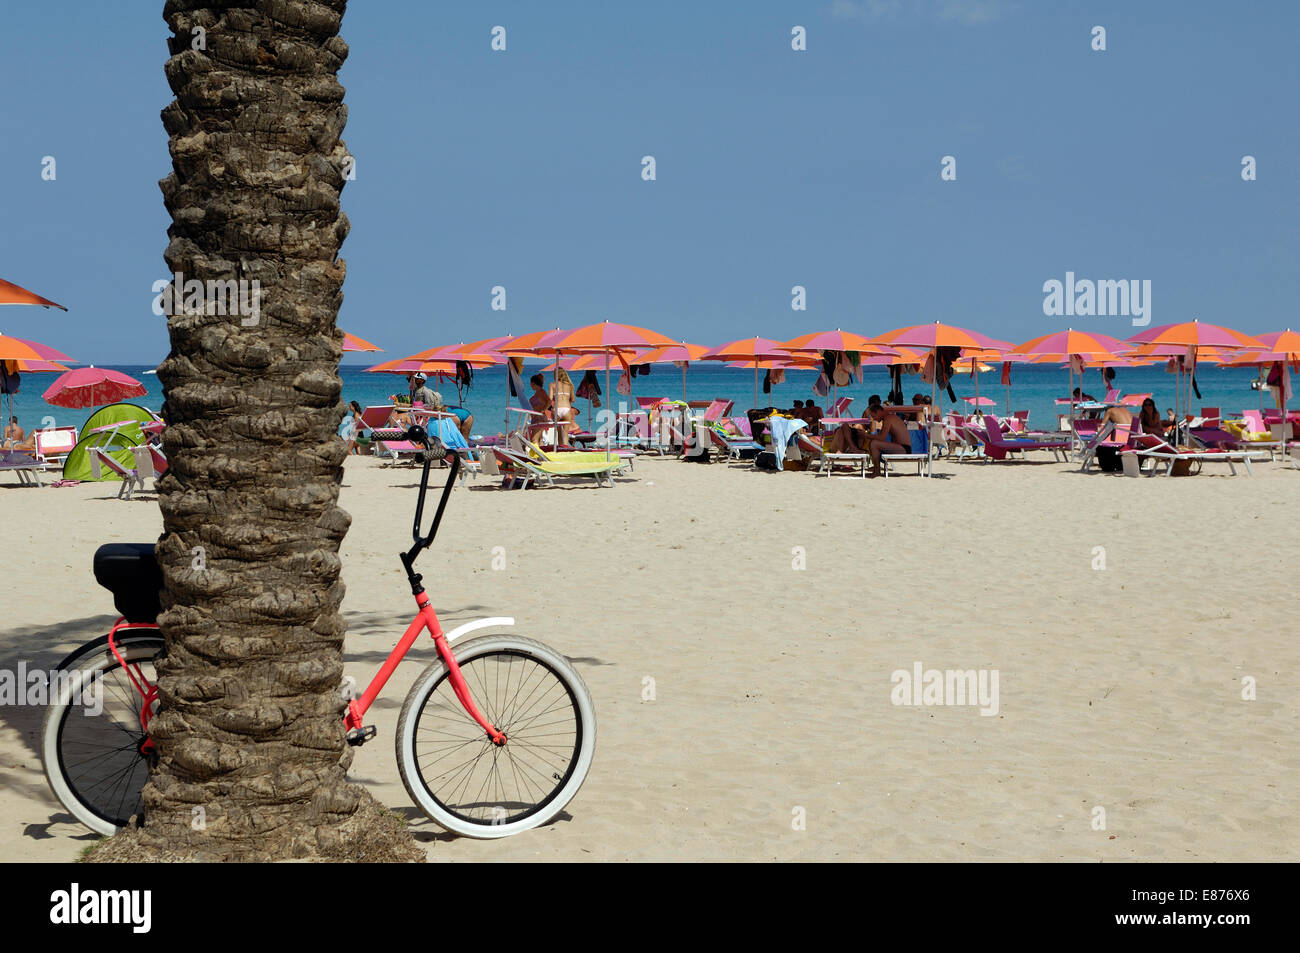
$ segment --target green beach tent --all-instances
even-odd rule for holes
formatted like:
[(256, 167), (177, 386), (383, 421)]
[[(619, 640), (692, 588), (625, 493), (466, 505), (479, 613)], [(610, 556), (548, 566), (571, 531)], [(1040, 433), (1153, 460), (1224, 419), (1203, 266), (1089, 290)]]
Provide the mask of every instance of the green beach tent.
[[(63, 479), (93, 482), (94, 478), (87, 449), (93, 447), (115, 447), (119, 449), (109, 451), (110, 456), (127, 469), (134, 469), (135, 463), (130, 447), (145, 445), (145, 436), (139, 424), (154, 420), (153, 415), (146, 409), (130, 403), (116, 403), (97, 410), (80, 429), (78, 443), (68, 454), (64, 464)], [(112, 481), (121, 479), (108, 468), (101, 468), (100, 481)]]

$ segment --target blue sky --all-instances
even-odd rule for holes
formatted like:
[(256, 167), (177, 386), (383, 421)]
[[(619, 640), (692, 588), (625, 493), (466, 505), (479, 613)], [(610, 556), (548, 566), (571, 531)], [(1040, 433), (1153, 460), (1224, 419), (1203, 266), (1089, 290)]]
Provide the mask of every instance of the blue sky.
[[(1203, 2), (1100, 3), (992, 0), (827, 0), (821, 3), (354, 2), (345, 18), (348, 145), (358, 164), (342, 200), (352, 223), (341, 325), (400, 356), (425, 347), (498, 334), (621, 319), (706, 345), (753, 334), (781, 337), (837, 326), (869, 334), (936, 318), (1018, 341), (1071, 324), (1127, 337), (1128, 317), (1045, 317), (1042, 284), (1071, 270), (1080, 278), (1151, 280), (1154, 324), (1199, 318), (1257, 332), (1299, 325), (1300, 191), (1294, 170), (1300, 5), (1278, 2), (1233, 6)], [(0, 276), (67, 304), (70, 313), (0, 308), (0, 331), (54, 345), (86, 363), (156, 363), (168, 350), (164, 322), (150, 312), (152, 282), (165, 276), (166, 215), (156, 183), (170, 168), (159, 112), (169, 101), (162, 2), (80, 3), (6, 5), (0, 34)], [(807, 312), (790, 310), (792, 286), (807, 287)], [(492, 26), (506, 27), (507, 51), (490, 50)], [(490, 310), (492, 286), (506, 287), (507, 311)], [(641, 180), (641, 156), (655, 156), (657, 181)], [(807, 51), (790, 50), (794, 25), (807, 28)], [(1242, 156), (1256, 157), (1258, 180), (1241, 180)], [(956, 181), (940, 180), (942, 156), (956, 157)], [(1091, 50), (1091, 29), (1105, 26), (1107, 51)], [(41, 180), (41, 159), (55, 156), (57, 179)]]

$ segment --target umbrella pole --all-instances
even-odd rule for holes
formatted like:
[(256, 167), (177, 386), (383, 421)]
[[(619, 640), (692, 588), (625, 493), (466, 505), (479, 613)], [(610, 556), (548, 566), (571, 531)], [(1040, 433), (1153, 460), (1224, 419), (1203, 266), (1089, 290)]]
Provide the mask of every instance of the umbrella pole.
[[(606, 461), (608, 462), (611, 458), (611, 447), (613, 436), (613, 432), (617, 430), (617, 415), (613, 408), (613, 404), (611, 402), (609, 409), (616, 414), (615, 418), (610, 421), (612, 429), (607, 428), (606, 433)], [(609, 349), (605, 347), (606, 395), (606, 401), (612, 401), (612, 393), (610, 389)]]

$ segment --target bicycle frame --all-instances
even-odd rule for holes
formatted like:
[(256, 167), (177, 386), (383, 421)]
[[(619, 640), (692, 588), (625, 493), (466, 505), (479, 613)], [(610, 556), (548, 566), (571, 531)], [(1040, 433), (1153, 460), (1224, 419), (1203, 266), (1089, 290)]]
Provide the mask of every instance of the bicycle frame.
[[(431, 460), (425, 457), (413, 533), (415, 542), (411, 550), (401, 555), (417, 606), (417, 614), (361, 696), (350, 700), (344, 718), (344, 726), (351, 742), (355, 731), (360, 742), (364, 740), (362, 719), (421, 632), (427, 630), (433, 639), (439, 656), (447, 668), (452, 689), (465, 711), (485, 732), (494, 745), (501, 746), (507, 744), (507, 737), (488, 721), (480, 711), (464, 678), (429, 598), (421, 583), (422, 577), (413, 570), (414, 560), (434, 539), (459, 468), (460, 457), (453, 455), (448, 479), (429, 533), (423, 537), (419, 532), (426, 492)], [(116, 643), (116, 634), (122, 630), (148, 629), (159, 632), (159, 626), (149, 623), (130, 623), (121, 617), (108, 635), (109, 647), (142, 699), (141, 728), (147, 733), (152, 714), (152, 704), (157, 698), (158, 688), (147, 680), (137, 666), (126, 663)], [(428, 441), (421, 428), (412, 428), (411, 435), (427, 447)], [(141, 749), (145, 754), (153, 750), (153, 739), (147, 739)], [(479, 627), (482, 623), (473, 623), (463, 629)]]
[(497, 730), (480, 712), (464, 679), (441, 625), (426, 593), (422, 592), (416, 597), (418, 613), (360, 698), (350, 700), (344, 721), (347, 731), (358, 731), (362, 729), (362, 718), (379, 694), (397, 666), (403, 659), (422, 631), (427, 629), (433, 639), (439, 655), (448, 669), (449, 677), (453, 690), (464, 709), (484, 730), (491, 741), (498, 746), (506, 744), (506, 736)]

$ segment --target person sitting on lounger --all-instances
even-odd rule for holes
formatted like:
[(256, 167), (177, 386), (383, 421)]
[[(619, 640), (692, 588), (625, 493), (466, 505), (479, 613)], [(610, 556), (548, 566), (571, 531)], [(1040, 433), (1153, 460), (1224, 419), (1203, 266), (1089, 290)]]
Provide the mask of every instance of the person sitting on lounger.
[(911, 441), (906, 424), (897, 414), (886, 412), (879, 402), (879, 398), (873, 398), (874, 403), (869, 403), (868, 412), (877, 429), (869, 438), (868, 449), (872, 462), (871, 477), (879, 476), (881, 472), (881, 454), (907, 454), (911, 452)]
[(1113, 422), (1117, 428), (1132, 426), (1133, 416), (1129, 408), (1123, 405), (1117, 405), (1108, 408), (1100, 417), (1100, 426), (1104, 426), (1108, 422)]
[(1081, 388), (1075, 387), (1072, 393), (1073, 398), (1075, 402), (1082, 402), (1095, 403), (1097, 399), (1093, 396), (1082, 392)]
[(35, 435), (28, 436), (20, 425), (16, 416), (11, 416), (9, 421), (4, 430), (4, 436), (0, 444), (0, 449), (19, 451), (35, 451)]
[(1139, 422), (1142, 433), (1159, 435), (1163, 437), (1175, 425), (1171, 415), (1170, 419), (1166, 420), (1162, 418), (1152, 398), (1145, 398), (1142, 404), (1139, 415)]

